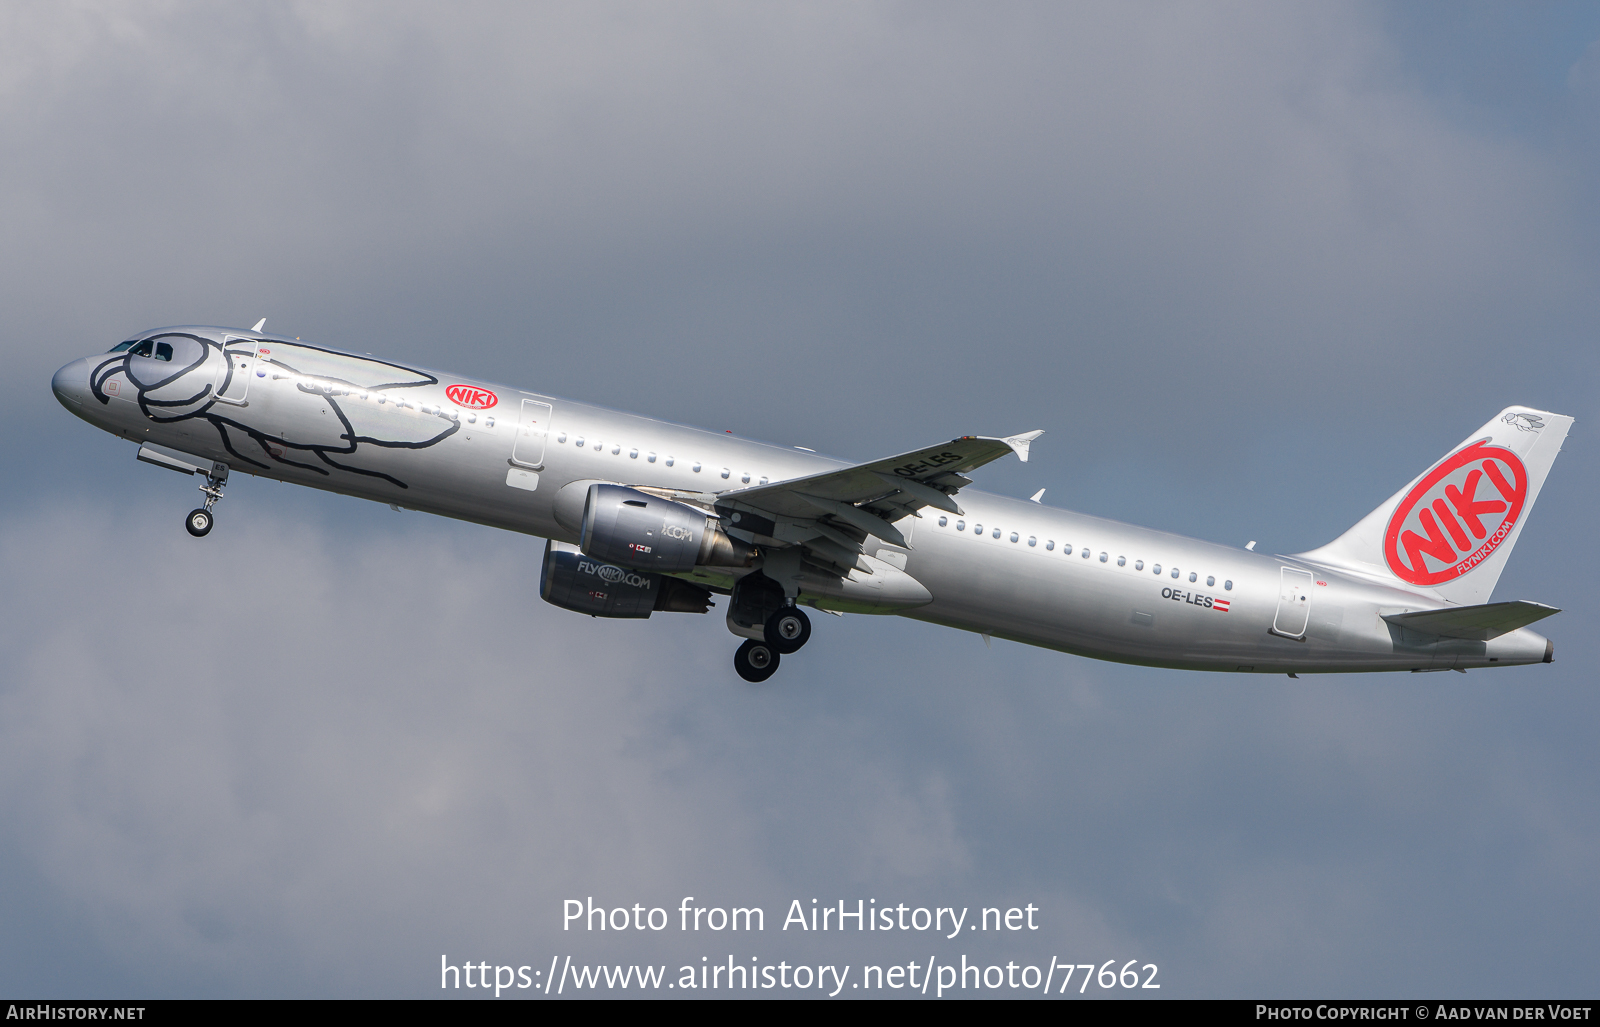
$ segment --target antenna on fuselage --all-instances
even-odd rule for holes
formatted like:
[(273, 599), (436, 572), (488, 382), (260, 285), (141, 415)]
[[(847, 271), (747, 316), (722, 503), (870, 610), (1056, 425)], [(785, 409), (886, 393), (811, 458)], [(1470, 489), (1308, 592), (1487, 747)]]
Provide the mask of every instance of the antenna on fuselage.
[(1255, 540), (1249, 541), (1245, 547), (1247, 551), (1253, 551), (1256, 544), (1257, 544)]
[(261, 332), (263, 329), (267, 319), (263, 317), (255, 324), (251, 330), (255, 332)]
[(1040, 488), (1029, 500), (1035, 503), (1040, 503), (1046, 490), (1045, 488)]

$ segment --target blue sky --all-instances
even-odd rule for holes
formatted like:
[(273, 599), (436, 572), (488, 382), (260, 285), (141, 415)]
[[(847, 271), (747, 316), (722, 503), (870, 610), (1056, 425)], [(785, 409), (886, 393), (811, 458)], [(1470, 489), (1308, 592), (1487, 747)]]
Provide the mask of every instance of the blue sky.
[[(1035, 903), (1045, 926), (1021, 943), (806, 938), (774, 930), (732, 952), (825, 963), (970, 957), (1157, 962), (1165, 996), (1388, 995), (1579, 996), (1591, 992), (1600, 908), (1591, 543), (1600, 103), (1600, 17), (1591, 5), (494, 5), (10, 5), (0, 15), (0, 206), (5, 493), (0, 494), (0, 824), (0, 988), (13, 995), (428, 996), (440, 958), (692, 962), (729, 953), (727, 939), (575, 937), (559, 925), (565, 897), (674, 908), (684, 895), (778, 911), (796, 897), (979, 907)], [(770, 688), (746, 688), (727, 667), (734, 642), (715, 616), (608, 625), (537, 601), (539, 542), (268, 482), (236, 481), (204, 544), (178, 529), (193, 487), (66, 414), (48, 393), (53, 368), (144, 328), (173, 323), (253, 324), (282, 333), (863, 460), (959, 434), (1047, 429), (1028, 464), (991, 464), (978, 487), (1230, 543), (1289, 553), (1327, 542), (1504, 405), (1523, 402), (1579, 419), (1495, 595), (1556, 604), (1554, 665), (1492, 673), (1279, 679), (1121, 668), (891, 619), (831, 618)]]

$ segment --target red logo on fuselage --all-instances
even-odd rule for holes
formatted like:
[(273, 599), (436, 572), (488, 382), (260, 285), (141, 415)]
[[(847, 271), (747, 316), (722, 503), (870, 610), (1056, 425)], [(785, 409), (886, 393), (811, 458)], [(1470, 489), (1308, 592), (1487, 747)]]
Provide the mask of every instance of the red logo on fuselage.
[(462, 407), (473, 409), (487, 409), (495, 406), (499, 400), (496, 394), (486, 389), (460, 384), (456, 384), (447, 387), (446, 394), (450, 401)]
[(1390, 570), (1405, 582), (1423, 586), (1443, 583), (1465, 574), (1484, 561), (1507, 538), (1516, 525), (1526, 501), (1528, 482), (1525, 466), (1513, 451), (1493, 445), (1486, 439), (1467, 446), (1441, 463), (1407, 494), (1392, 515), (1385, 534), (1385, 559)]

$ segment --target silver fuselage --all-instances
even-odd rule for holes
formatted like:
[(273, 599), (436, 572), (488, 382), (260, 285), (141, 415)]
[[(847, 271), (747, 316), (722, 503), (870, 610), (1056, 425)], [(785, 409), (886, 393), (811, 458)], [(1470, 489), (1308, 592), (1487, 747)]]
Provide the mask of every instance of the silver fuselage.
[[(169, 330), (198, 340), (192, 360), (180, 352), (163, 362), (116, 352), (77, 360), (58, 371), (53, 388), (69, 411), (112, 434), (226, 463), (233, 470), (565, 542), (578, 542), (578, 525), (557, 516), (557, 497), (568, 483), (597, 481), (685, 492), (718, 493), (846, 466), (827, 457), (487, 382), (399, 365), (260, 333), (189, 327)], [(1455, 669), (1545, 662), (1551, 647), (1544, 637), (1524, 627), (1486, 642), (1419, 635), (1388, 624), (1383, 615), (1444, 607), (1442, 599), (1293, 558), (1257, 553), (968, 489), (959, 492), (963, 517), (928, 509), (899, 523), (910, 549), (868, 539), (867, 553), (903, 569), (931, 593), (931, 601), (896, 614), (1088, 657), (1172, 668), (1280, 673)], [(1280, 588), (1286, 567), (1311, 572), (1310, 595), (1289, 614), (1304, 621), (1298, 638), (1281, 632)], [(743, 571), (700, 568), (687, 577), (724, 589)], [(854, 608), (802, 595), (817, 607)]]

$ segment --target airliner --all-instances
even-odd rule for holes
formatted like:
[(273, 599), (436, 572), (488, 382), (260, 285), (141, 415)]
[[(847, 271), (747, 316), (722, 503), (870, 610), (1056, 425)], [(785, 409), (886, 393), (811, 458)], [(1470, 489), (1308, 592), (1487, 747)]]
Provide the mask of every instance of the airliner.
[(1507, 407), (1338, 538), (1310, 552), (1279, 556), (1193, 539), (968, 488), (983, 465), (1013, 455), (1025, 462), (1040, 430), (997, 436), (967, 435), (862, 464), (740, 437), (264, 333), (264, 320), (249, 330), (183, 325), (138, 333), (101, 354), (71, 361), (53, 376), (54, 395), (76, 417), (137, 445), (137, 460), (201, 479), (202, 504), (185, 517), (189, 535), (207, 537), (230, 473), (246, 473), (545, 538), (539, 594), (556, 607), (594, 617), (641, 620), (655, 613), (707, 613), (724, 596), (726, 628), (740, 639), (733, 667), (746, 682), (765, 681), (812, 636), (809, 609), (834, 614), (895, 615), (1091, 658), (1162, 668), (1281, 674), (1472, 669), (1551, 662), (1554, 644), (1527, 626), (1560, 611), (1534, 602), (1489, 600), (1573, 419), (1525, 406)]

